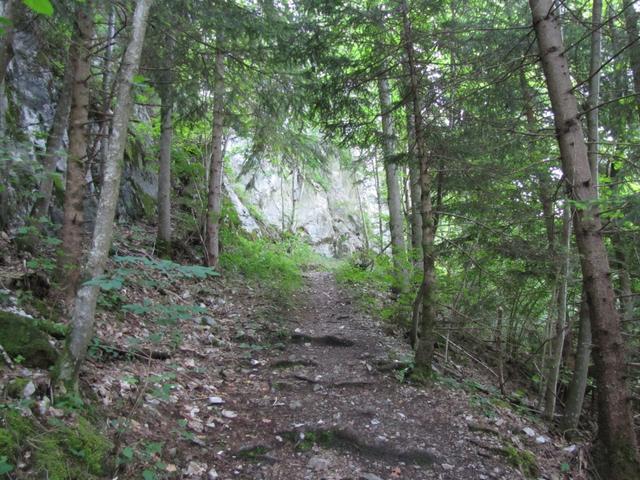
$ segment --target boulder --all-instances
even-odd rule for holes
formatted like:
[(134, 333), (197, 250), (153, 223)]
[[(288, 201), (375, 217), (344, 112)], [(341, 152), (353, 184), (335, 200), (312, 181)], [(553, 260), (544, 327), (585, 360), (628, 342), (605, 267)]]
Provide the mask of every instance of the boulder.
[(47, 368), (53, 365), (57, 361), (58, 353), (49, 341), (50, 337), (36, 326), (36, 322), (32, 319), (7, 312), (0, 311), (0, 343), (10, 357), (14, 359), (19, 356), (24, 358), (22, 364), (28, 367), (43, 368)]

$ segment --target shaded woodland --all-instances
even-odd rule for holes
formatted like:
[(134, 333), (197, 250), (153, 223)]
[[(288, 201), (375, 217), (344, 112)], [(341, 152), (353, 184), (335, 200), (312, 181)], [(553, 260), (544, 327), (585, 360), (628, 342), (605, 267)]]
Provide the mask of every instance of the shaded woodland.
[[(580, 449), (580, 457), (558, 458), (555, 475), (535, 465), (535, 455), (511, 441), (488, 450), (512, 466), (492, 477), (638, 479), (640, 474), (640, 233), (640, 3), (633, 0), (588, 1), (410, 0), (367, 1), (179, 0), (2, 0), (0, 48), (0, 351), (4, 362), (0, 434), (0, 475), (15, 478), (220, 478), (212, 466), (169, 470), (158, 447), (131, 442), (105, 400), (96, 414), (100, 362), (178, 362), (189, 371), (215, 354), (188, 347), (195, 324), (207, 327), (207, 345), (252, 362), (247, 369), (280, 361), (269, 356), (287, 342), (317, 350), (358, 346), (356, 324), (363, 328), (359, 361), (373, 371), (365, 352), (378, 348), (367, 323), (347, 319), (366, 314), (393, 343), (388, 363), (376, 360), (376, 370), (426, 396), (470, 384), (485, 402), (545, 426), (558, 441)], [(372, 446), (348, 429), (313, 432), (316, 447), (333, 443), (407, 463), (448, 465), (441, 478), (467, 478), (465, 471), (418, 450)], [(176, 377), (157, 375), (147, 382), (137, 374), (135, 399), (117, 408), (134, 411), (152, 395), (169, 402)], [(323, 380), (297, 372), (293, 376), (317, 390), (356, 385), (370, 393), (389, 384), (371, 380)], [(57, 471), (42, 453), (52, 445), (74, 458)], [(343, 321), (343, 332), (306, 333), (300, 328), (327, 325), (328, 316)], [(284, 368), (322, 366), (294, 350)], [(267, 446), (240, 458), (267, 462)], [(312, 472), (332, 471), (313, 456), (306, 468)], [(222, 391), (199, 392), (215, 406)], [(238, 327), (254, 314), (262, 327)], [(187, 422), (177, 436), (193, 441)], [(221, 410), (222, 422), (235, 418), (232, 410)], [(236, 377), (220, 362), (222, 379)], [(423, 412), (437, 423), (445, 413)], [(324, 304), (322, 290), (340, 306)], [(312, 305), (324, 305), (314, 322)], [(66, 440), (48, 437), (54, 427)], [(133, 341), (121, 343), (129, 328)], [(388, 478), (437, 478), (394, 475)]]

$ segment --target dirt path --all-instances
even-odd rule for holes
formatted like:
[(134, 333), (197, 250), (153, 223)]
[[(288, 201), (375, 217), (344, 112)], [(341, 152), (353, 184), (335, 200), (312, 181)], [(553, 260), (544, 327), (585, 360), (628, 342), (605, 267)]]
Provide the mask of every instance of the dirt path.
[[(262, 479), (266, 480), (325, 479), (456, 479), (523, 478), (522, 474), (508, 466), (505, 457), (491, 451), (494, 434), (491, 430), (471, 432), (469, 425), (476, 421), (470, 414), (469, 399), (464, 391), (435, 386), (424, 389), (400, 383), (392, 373), (382, 373), (377, 366), (389, 363), (398, 352), (408, 353), (407, 348), (384, 335), (372, 320), (358, 313), (348, 295), (338, 287), (329, 272), (312, 272), (307, 275), (307, 286), (296, 295), (295, 302), (299, 306), (287, 321), (291, 336), (282, 350), (256, 351), (248, 360), (249, 368), (244, 368), (219, 390), (226, 403), (219, 407), (224, 421), (224, 439), (219, 450), (210, 447), (206, 464), (214, 465), (219, 478)], [(212, 431), (206, 442), (220, 442), (220, 435)]]

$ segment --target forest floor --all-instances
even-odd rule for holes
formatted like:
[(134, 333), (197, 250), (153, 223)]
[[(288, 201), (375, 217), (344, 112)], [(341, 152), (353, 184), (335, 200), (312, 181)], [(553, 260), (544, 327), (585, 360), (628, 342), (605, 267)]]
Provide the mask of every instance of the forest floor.
[[(385, 334), (383, 324), (358, 308), (357, 293), (337, 284), (331, 272), (311, 270), (304, 273), (304, 286), (286, 299), (250, 286), (240, 278), (193, 279), (153, 288), (135, 284), (120, 290), (128, 302), (144, 302), (161, 295), (172, 304), (197, 305), (205, 314), (180, 320), (179, 328), (156, 325), (140, 312), (129, 311), (120, 317), (104, 309), (98, 314), (97, 341), (81, 376), (84, 390), (108, 417), (107, 428), (118, 453), (117, 479), (143, 478), (160, 478), (296, 480), (326, 480), (583, 478), (583, 447), (565, 443), (534, 417), (513, 409), (486, 386), (492, 379), (462, 359), (439, 360), (440, 379), (429, 386), (413, 385), (403, 380), (411, 356), (409, 346), (401, 339)], [(54, 415), (64, 415), (52, 407)]]

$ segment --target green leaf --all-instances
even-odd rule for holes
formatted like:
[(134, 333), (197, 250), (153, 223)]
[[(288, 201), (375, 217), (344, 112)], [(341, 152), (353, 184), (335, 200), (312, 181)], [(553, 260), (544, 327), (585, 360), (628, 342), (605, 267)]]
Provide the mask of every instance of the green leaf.
[(52, 16), (54, 12), (54, 9), (52, 5), (49, 0), (23, 0), (23, 3), (29, 8), (37, 13), (47, 16)]
[(5, 456), (0, 456), (0, 475), (2, 475), (10, 472), (15, 468), (9, 463), (8, 462), (8, 458)]
[(133, 448), (129, 447), (125, 447), (122, 451), (122, 456), (127, 460), (132, 460), (134, 456), (134, 452)]
[(144, 470), (142, 475), (144, 480), (156, 480), (157, 478), (156, 474), (152, 471), (147, 469), (148, 470)]

